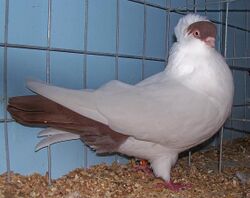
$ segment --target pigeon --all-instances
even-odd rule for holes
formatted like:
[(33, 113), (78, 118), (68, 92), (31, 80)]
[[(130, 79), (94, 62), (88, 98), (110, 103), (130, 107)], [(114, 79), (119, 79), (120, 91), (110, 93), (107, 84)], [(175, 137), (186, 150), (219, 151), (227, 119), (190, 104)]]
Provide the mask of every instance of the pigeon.
[(119, 153), (138, 158), (148, 160), (155, 176), (164, 179), (164, 187), (174, 190), (180, 190), (184, 186), (172, 181), (170, 177), (171, 169), (175, 164), (180, 153), (203, 142), (215, 134), (221, 127), (231, 112), (234, 90), (232, 74), (222, 55), (215, 50), (216, 35), (216, 26), (204, 16), (189, 14), (181, 17), (175, 28), (176, 41), (171, 48), (167, 64), (165, 70), (141, 81), (133, 86), (114, 79), (95, 90), (73, 90), (55, 86), (35, 80), (27, 80), (27, 87), (37, 95), (13, 97), (9, 99), (8, 110), (16, 121), (24, 125), (48, 127), (38, 135), (45, 138), (36, 147), (40, 149), (54, 143), (79, 138), (98, 153)]

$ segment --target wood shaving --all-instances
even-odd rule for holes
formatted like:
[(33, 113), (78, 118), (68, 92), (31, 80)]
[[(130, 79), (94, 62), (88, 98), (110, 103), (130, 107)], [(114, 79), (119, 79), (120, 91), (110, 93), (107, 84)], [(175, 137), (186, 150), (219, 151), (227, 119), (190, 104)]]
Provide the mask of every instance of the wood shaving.
[(64, 176), (59, 179), (53, 181), (51, 186), (48, 185), (47, 175), (43, 176), (36, 173), (26, 177), (16, 173), (11, 173), (11, 183), (6, 182), (6, 174), (0, 175), (0, 198), (24, 198), (29, 197), (34, 198), (38, 197), (45, 198), (49, 197), (58, 198), (120, 198), (124, 197), (129, 198), (153, 197), (188, 198), (192, 198), (196, 197), (203, 198), (219, 198), (223, 197), (230, 198), (250, 198), (250, 184), (249, 180), (250, 174), (250, 138), (236, 140), (232, 143), (228, 143), (224, 146), (223, 159), (223, 173), (219, 174), (217, 170), (218, 164), (218, 150), (214, 148), (204, 151), (197, 152), (192, 155), (192, 165), (188, 166), (188, 158), (183, 156), (172, 170), (171, 175), (174, 182), (178, 182), (186, 184), (191, 184), (191, 188), (177, 192), (174, 192), (164, 188), (157, 187), (157, 184), (164, 181), (151, 175), (140, 171), (135, 171), (135, 161), (131, 160), (129, 164), (125, 165), (113, 163), (112, 165), (108, 165), (102, 164), (94, 166), (88, 169), (77, 169)]

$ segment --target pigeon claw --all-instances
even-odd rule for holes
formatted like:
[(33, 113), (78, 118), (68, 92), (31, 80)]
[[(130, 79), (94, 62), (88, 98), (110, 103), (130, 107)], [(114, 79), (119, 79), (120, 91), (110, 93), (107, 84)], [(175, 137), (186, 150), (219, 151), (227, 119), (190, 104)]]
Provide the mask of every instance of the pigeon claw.
[(158, 183), (156, 186), (156, 187), (161, 188), (166, 188), (172, 191), (179, 192), (177, 191), (189, 189), (192, 187), (190, 186), (192, 185), (188, 184), (175, 183), (171, 181), (167, 181), (167, 182)]

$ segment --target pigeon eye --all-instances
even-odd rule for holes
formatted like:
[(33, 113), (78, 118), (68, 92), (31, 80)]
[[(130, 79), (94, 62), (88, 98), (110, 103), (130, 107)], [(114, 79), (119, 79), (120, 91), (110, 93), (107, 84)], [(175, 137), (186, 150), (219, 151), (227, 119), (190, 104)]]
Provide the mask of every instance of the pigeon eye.
[(197, 37), (200, 36), (200, 32), (198, 31), (196, 31), (192, 34), (195, 34), (193, 35)]

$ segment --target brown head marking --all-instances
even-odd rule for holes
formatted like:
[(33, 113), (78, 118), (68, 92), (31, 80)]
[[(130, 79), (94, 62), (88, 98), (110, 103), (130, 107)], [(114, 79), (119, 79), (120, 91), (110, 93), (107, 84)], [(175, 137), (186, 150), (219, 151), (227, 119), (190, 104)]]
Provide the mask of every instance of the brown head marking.
[(203, 41), (207, 44), (212, 47), (214, 47), (214, 45), (216, 34), (216, 27), (212, 22), (206, 21), (198, 21), (200, 22), (196, 22), (190, 25), (187, 29), (188, 34), (192, 34), (194, 37)]

